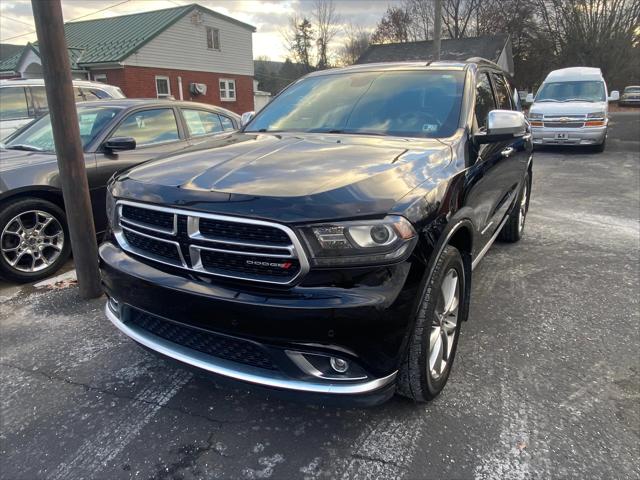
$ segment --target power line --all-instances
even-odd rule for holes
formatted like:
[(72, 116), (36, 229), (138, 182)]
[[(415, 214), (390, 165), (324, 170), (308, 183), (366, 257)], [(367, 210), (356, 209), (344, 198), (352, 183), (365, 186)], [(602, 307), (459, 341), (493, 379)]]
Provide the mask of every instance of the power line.
[[(98, 10), (72, 19), (67, 22), (73, 22), (104, 11), (118, 6), (129, 2), (130, 0), (125, 0), (120, 2)], [(17, 38), (25, 36), (30, 35), (37, 32), (34, 30), (26, 33), (5, 38), (0, 40), (0, 42), (3, 42)]]
[(11, 21), (18, 22), (33, 28), (33, 24), (28, 23), (23, 21), (6, 15), (2, 13), (0, 13), (0, 17), (3, 17)]

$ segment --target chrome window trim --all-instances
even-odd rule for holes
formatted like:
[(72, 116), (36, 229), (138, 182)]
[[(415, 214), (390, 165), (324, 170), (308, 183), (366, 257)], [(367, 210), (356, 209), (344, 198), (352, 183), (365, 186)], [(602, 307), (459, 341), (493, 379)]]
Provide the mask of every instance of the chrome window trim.
[(277, 372), (267, 375), (264, 370), (217, 358), (188, 348), (164, 339), (142, 329), (128, 325), (120, 319), (119, 314), (112, 311), (109, 306), (105, 304), (105, 312), (108, 319), (122, 332), (135, 341), (161, 354), (181, 362), (206, 371), (234, 379), (268, 387), (304, 392), (346, 395), (363, 394), (375, 391), (389, 384), (395, 380), (398, 372), (396, 371), (387, 376), (359, 383), (337, 383), (327, 380), (323, 382), (315, 381), (306, 381), (291, 379)]
[[(116, 200), (116, 215), (114, 233), (117, 241), (125, 251), (168, 265), (181, 268), (195, 273), (208, 274), (223, 278), (253, 282), (280, 285), (292, 285), (310, 271), (310, 264), (303, 246), (297, 235), (290, 227), (277, 223), (261, 220), (208, 213), (161, 206), (125, 200)], [(174, 227), (177, 235), (177, 218), (179, 214), (187, 217), (187, 231), (195, 234), (196, 230), (192, 227), (195, 221), (190, 218), (203, 218), (235, 223), (272, 227), (283, 231), (291, 241), (291, 247), (285, 247), (291, 255), (281, 256), (277, 254), (267, 255), (251, 252), (238, 252), (205, 247), (197, 245), (197, 249), (208, 249), (225, 253), (242, 253), (240, 254), (280, 258), (297, 258), (300, 264), (300, 270), (295, 276), (286, 281), (270, 280), (248, 276), (223, 274), (210, 271), (203, 268), (197, 257), (190, 268), (184, 260), (179, 243), (157, 237), (146, 235), (130, 228), (133, 232), (153, 239), (175, 244), (178, 249), (183, 265), (178, 265), (170, 262), (165, 259), (151, 257), (146, 253), (142, 253), (127, 243), (120, 229), (128, 227), (120, 223), (121, 205), (126, 205), (174, 214)], [(270, 248), (278, 248), (267, 244), (249, 244), (241, 242), (235, 242), (220, 241), (220, 243), (227, 243), (242, 246)], [(188, 235), (192, 239), (200, 239), (200, 237)], [(194, 246), (190, 244), (189, 248), (191, 253)], [(148, 228), (143, 225), (139, 228)], [(203, 237), (202, 240), (211, 240)], [(191, 222), (192, 228), (188, 230)]]

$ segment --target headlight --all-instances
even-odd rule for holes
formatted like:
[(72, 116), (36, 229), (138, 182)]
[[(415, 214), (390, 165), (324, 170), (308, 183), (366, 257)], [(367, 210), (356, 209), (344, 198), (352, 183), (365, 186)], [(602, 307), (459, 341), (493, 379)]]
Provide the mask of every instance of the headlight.
[(529, 119), (543, 119), (543, 114), (541, 113), (529, 113), (528, 116)]
[(605, 112), (603, 111), (597, 111), (599, 112), (595, 112), (589, 113), (587, 114), (587, 118), (604, 118), (605, 116)]
[(415, 242), (416, 233), (411, 223), (403, 217), (397, 216), (389, 216), (381, 220), (342, 222), (309, 226), (302, 229), (303, 234), (312, 253), (312, 263), (316, 266), (333, 266), (368, 265), (389, 263), (402, 258), (408, 253)]

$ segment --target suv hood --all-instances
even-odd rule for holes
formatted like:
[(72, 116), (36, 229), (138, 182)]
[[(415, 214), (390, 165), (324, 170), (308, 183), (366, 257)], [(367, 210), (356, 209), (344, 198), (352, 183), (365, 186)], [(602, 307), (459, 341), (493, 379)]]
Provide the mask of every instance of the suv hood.
[(582, 115), (590, 113), (605, 111), (606, 112), (608, 108), (607, 102), (545, 102), (535, 103), (530, 108), (530, 113), (539, 113), (545, 115)]
[(380, 215), (388, 212), (397, 201), (448, 163), (451, 157), (449, 146), (435, 139), (411, 139), (331, 134), (239, 134), (226, 139), (216, 148), (159, 159), (134, 168), (120, 176), (114, 186), (114, 196), (222, 213), (255, 216), (282, 221), (324, 219), (348, 216)]

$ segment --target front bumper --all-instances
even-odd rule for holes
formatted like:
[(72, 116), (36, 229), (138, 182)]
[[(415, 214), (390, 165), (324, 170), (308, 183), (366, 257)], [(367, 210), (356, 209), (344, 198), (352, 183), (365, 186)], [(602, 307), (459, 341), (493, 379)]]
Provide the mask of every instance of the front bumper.
[[(604, 127), (560, 128), (540, 127), (532, 127), (533, 143), (536, 145), (597, 145), (602, 144), (605, 140), (608, 127)], [(557, 138), (564, 136), (565, 134), (567, 138)]]
[[(102, 280), (113, 307), (106, 309), (107, 315), (117, 328), (138, 343), (161, 354), (202, 370), (249, 383), (283, 390), (343, 396), (375, 395), (384, 399), (393, 394), (395, 380), (402, 355), (416, 292), (410, 278), (411, 262), (386, 267), (386, 275), (377, 275), (378, 283), (369, 277), (364, 285), (354, 285), (349, 288), (296, 286), (290, 289), (249, 289), (222, 283), (216, 283), (181, 272), (168, 272), (157, 268), (153, 264), (126, 254), (115, 244), (107, 242), (100, 247)], [(234, 342), (245, 342), (268, 356), (276, 368), (266, 369), (204, 353), (158, 335), (129, 320), (139, 312), (151, 315), (163, 322), (185, 328), (192, 328)], [(342, 378), (319, 376), (311, 369), (302, 369), (295, 359), (299, 354), (341, 358), (348, 361), (353, 373)]]

